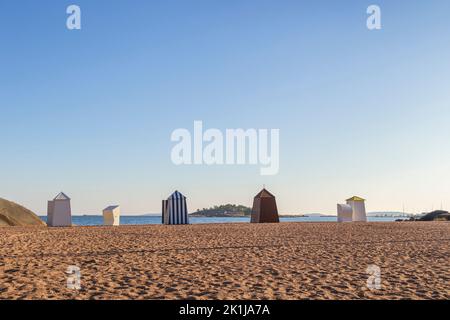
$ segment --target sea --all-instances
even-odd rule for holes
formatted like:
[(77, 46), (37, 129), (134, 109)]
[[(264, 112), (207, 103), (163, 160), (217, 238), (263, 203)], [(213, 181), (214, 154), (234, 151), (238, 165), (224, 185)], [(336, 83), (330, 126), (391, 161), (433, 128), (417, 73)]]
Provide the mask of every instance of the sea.
[[(250, 223), (250, 217), (190, 217), (188, 221), (192, 224), (210, 224), (233, 223)], [(127, 215), (122, 215), (120, 218), (120, 225), (154, 225), (161, 224), (161, 216), (149, 215), (141, 215), (137, 216)], [(79, 226), (99, 226), (103, 225), (103, 217), (99, 215), (72, 215), (72, 223)], [(304, 217), (280, 217), (281, 222), (337, 222), (337, 216), (306, 216)], [(368, 222), (392, 222), (400, 218), (396, 217), (368, 217)], [(46, 216), (39, 216), (45, 223), (46, 221)]]

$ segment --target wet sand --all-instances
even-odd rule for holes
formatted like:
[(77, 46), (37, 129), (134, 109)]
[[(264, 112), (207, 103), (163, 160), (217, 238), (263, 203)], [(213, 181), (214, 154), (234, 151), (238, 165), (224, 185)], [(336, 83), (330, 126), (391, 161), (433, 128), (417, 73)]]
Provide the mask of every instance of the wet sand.
[[(148, 225), (144, 226), (53, 228), (40, 227), (28, 228), (0, 228), (0, 299), (298, 299), (450, 299), (450, 222), (419, 223), (396, 223), (339, 224), (333, 223), (287, 223), (260, 225), (236, 224), (173, 226)], [(81, 269), (81, 290), (68, 289), (66, 283), (66, 270), (71, 264)], [(368, 265), (377, 265), (381, 271), (381, 290), (370, 290), (366, 283), (369, 276), (366, 272)]]

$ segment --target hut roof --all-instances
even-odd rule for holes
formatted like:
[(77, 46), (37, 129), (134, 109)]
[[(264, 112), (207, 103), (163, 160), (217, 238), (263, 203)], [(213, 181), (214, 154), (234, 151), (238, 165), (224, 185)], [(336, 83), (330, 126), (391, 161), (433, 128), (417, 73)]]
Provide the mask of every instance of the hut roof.
[(362, 198), (357, 196), (354, 196), (350, 198), (345, 201), (364, 201), (366, 200)]
[(177, 191), (176, 191), (167, 199), (176, 199), (187, 198), (184, 195)]
[(108, 206), (108, 207), (103, 210), (105, 211), (111, 211), (119, 207), (119, 205), (115, 205), (111, 206)]
[(276, 197), (264, 188), (263, 190), (258, 193), (255, 197), (256, 198), (274, 198)]
[(54, 199), (55, 200), (70, 200), (70, 198), (64, 193), (62, 192), (58, 194)]

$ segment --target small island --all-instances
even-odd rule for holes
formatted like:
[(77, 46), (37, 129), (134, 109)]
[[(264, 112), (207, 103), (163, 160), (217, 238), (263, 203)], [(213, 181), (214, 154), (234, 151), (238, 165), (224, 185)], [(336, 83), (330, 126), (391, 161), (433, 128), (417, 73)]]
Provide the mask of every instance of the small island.
[(252, 209), (248, 207), (241, 205), (227, 204), (225, 205), (221, 205), (208, 208), (199, 209), (195, 212), (190, 214), (191, 217), (250, 217)]
[[(225, 205), (217, 205), (210, 208), (197, 209), (197, 211), (189, 214), (190, 217), (215, 217), (224, 218), (231, 217), (229, 218), (238, 217), (251, 217), (252, 208), (243, 205), (227, 204)], [(307, 215), (299, 214), (279, 214), (280, 217), (300, 217), (327, 216), (320, 214), (311, 214)]]

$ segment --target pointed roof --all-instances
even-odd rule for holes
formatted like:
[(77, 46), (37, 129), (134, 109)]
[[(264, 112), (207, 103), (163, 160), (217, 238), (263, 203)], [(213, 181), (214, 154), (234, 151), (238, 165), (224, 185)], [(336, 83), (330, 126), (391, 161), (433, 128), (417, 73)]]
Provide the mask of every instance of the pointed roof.
[(177, 191), (176, 191), (167, 199), (176, 199), (187, 198), (184, 195)]
[(264, 188), (254, 197), (257, 198), (274, 198), (276, 197)]
[(362, 201), (362, 202), (366, 200), (362, 198), (357, 196), (354, 196), (350, 198), (345, 201)]
[(72, 200), (64, 193), (62, 192), (58, 194), (54, 199), (55, 200)]
[(115, 205), (111, 206), (108, 206), (108, 207), (103, 210), (105, 211), (111, 211), (119, 207), (119, 205)]

